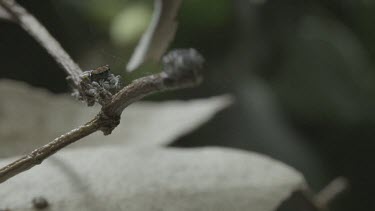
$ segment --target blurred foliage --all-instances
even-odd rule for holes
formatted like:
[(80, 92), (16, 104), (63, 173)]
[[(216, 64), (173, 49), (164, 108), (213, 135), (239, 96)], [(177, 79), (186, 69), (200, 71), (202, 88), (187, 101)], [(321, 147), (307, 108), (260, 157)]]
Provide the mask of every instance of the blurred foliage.
[[(375, 160), (375, 147), (374, 140), (375, 115), (374, 109), (375, 81), (374, 62), (375, 56), (375, 2), (370, 0), (270, 0), (266, 1), (224, 0), (188, 0), (183, 3), (179, 17), (179, 27), (173, 48), (195, 47), (205, 55), (207, 62), (206, 66), (205, 81), (200, 87), (157, 96), (150, 99), (205, 97), (228, 92), (236, 96), (237, 102), (232, 108), (216, 117), (215, 123), (206, 126), (197, 132), (178, 141), (173, 145), (189, 147), (207, 145), (220, 145), (262, 152), (288, 163), (303, 172), (316, 191), (334, 177), (340, 175), (348, 177), (352, 185), (351, 192), (333, 205), (339, 210), (375, 210), (375, 204), (371, 198), (375, 193), (375, 168), (372, 164)], [(127, 82), (137, 77), (159, 71), (159, 66), (150, 64), (132, 74), (124, 73), (125, 66), (151, 14), (152, 1), (111, 0), (105, 1), (96, 0), (80, 1), (69, 0), (49, 1), (33, 1), (19, 0), (24, 5), (40, 19), (85, 70), (109, 63), (115, 73), (121, 73)], [(50, 57), (24, 32), (10, 23), (0, 22), (0, 39), (1, 77), (14, 78), (39, 86), (47, 87), (55, 92), (64, 92), (68, 90), (64, 80), (63, 73)]]
[[(233, 13), (233, 9), (232, 2), (227, 0), (208, 0), (204, 1), (196, 0), (191, 0), (187, 1), (184, 1), (179, 17), (179, 19), (183, 24), (184, 28), (208, 28), (213, 27), (217, 28), (227, 24), (230, 18)], [(196, 14), (198, 15), (191, 15)]]
[(110, 33), (112, 39), (115, 45), (121, 46), (125, 46), (130, 43), (134, 43), (139, 40), (139, 38), (143, 33), (147, 27), (151, 19), (152, 9), (147, 6), (149, 5), (139, 4), (134, 4), (127, 7), (117, 15), (113, 20), (111, 24)]

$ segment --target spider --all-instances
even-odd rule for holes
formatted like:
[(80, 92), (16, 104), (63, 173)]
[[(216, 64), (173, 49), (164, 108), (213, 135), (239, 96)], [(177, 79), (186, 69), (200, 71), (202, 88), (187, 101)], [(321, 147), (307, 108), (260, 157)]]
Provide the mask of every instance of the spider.
[(95, 70), (89, 70), (89, 76), (91, 81), (93, 81), (106, 80), (109, 76), (109, 72), (110, 68), (109, 65), (105, 65), (94, 69)]

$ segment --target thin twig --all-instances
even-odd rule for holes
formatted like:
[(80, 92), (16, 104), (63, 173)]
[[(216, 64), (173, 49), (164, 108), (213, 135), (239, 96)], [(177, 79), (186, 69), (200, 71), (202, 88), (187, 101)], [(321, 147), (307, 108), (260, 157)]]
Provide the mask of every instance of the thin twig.
[(343, 177), (340, 177), (336, 178), (332, 181), (329, 184), (316, 194), (313, 200), (314, 201), (316, 206), (323, 210), (324, 209), (328, 207), (330, 203), (336, 199), (338, 195), (339, 195), (348, 189), (349, 185), (349, 183), (347, 179)]
[(320, 191), (316, 194), (311, 190), (309, 186), (304, 185), (293, 193), (288, 200), (286, 200), (282, 206), (288, 207), (289, 209), (293, 210), (316, 211), (329, 211), (330, 206), (337, 198), (337, 197), (349, 189), (349, 182), (346, 178), (342, 177), (338, 177), (332, 181)]
[(6, 20), (9, 21), (14, 21), (13, 17), (1, 6), (0, 7), (0, 19)]
[(73, 82), (76, 88), (79, 88), (80, 79), (80, 75), (83, 72), (79, 66), (74, 62), (66, 51), (62, 47), (58, 42), (36, 18), (32, 15), (24, 8), (13, 0), (0, 0), (0, 6), (9, 13), (16, 22), (28, 33), (43, 47), (45, 48), (47, 52), (51, 55), (58, 64), (60, 64), (65, 71), (69, 76)]
[(40, 164), (42, 161), (61, 149), (74, 142), (99, 130), (103, 131), (104, 135), (110, 134), (115, 127), (119, 124), (121, 114), (126, 107), (132, 103), (146, 96), (157, 92), (189, 87), (197, 85), (202, 81), (198, 69), (202, 66), (203, 59), (195, 50), (176, 50), (165, 57), (169, 58), (164, 64), (164, 71), (160, 73), (137, 79), (114, 95), (109, 103), (103, 106), (98, 115), (92, 120), (84, 125), (77, 128), (57, 138), (51, 142), (23, 157), (0, 169), (0, 184), (14, 176), (31, 168), (36, 165)]
[(0, 169), (0, 183), (1, 183), (16, 175), (29, 169), (36, 165), (40, 164), (43, 160), (50, 156), (59, 150), (76, 141), (98, 130), (99, 127), (98, 118), (95, 119), (57, 138), (51, 142), (31, 152), (30, 154), (26, 155), (19, 159)]

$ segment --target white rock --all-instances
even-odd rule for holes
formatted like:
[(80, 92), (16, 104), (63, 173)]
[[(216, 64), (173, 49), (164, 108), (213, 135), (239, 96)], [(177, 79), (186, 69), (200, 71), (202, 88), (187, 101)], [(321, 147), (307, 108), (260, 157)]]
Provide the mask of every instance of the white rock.
[[(0, 185), (0, 209), (8, 208), (13, 211), (22, 211), (33, 210), (31, 201), (35, 197), (44, 197), (50, 204), (50, 210), (57, 211), (73, 210), (88, 211), (98, 210), (103, 211), (124, 210), (128, 211), (161, 210), (200, 210), (204, 211), (233, 210), (269, 211), (273, 210), (296, 189), (304, 183), (303, 176), (293, 169), (279, 162), (259, 154), (236, 150), (215, 148), (183, 149), (149, 147), (132, 147), (128, 149), (106, 146), (64, 150), (46, 161), (40, 166), (34, 168), (11, 179)], [(7, 159), (0, 161), (1, 167), (13, 159)]]
[[(43, 197), (49, 202), (51, 211), (80, 210), (85, 211), (140, 210), (237, 210), (272, 211), (295, 190), (304, 184), (303, 176), (293, 169), (279, 162), (259, 154), (236, 150), (216, 148), (180, 149), (160, 147), (191, 131), (210, 119), (215, 113), (230, 104), (230, 97), (216, 97), (208, 99), (183, 102), (179, 101), (162, 103), (140, 103), (126, 109), (122, 122), (110, 136), (104, 137), (99, 132), (66, 149), (64, 149), (45, 161), (42, 165), (33, 168), (12, 178), (4, 183), (0, 184), (0, 210), (25, 211), (34, 210), (32, 200), (37, 197)], [(99, 108), (89, 108), (76, 102), (67, 96), (56, 96), (42, 90), (32, 88), (23, 84), (3, 80), (0, 84), (0, 128), (0, 156), (4, 157), (27, 152), (45, 143), (92, 118), (97, 112)], [(4, 166), (18, 158), (0, 159), (0, 166)]]

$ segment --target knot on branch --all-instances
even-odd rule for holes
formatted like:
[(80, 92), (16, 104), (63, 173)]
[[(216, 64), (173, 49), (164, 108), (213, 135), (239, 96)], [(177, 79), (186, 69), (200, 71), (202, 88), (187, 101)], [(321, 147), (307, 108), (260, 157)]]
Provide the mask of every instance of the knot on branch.
[(44, 159), (43, 158), (43, 157), (39, 155), (41, 155), (40, 150), (37, 149), (33, 151), (29, 154), (28, 153), (28, 157), (32, 159), (34, 164), (38, 165), (42, 163)]
[(118, 75), (116, 76), (108, 71), (110, 71), (109, 65), (104, 65), (106, 66), (99, 67), (93, 70), (89, 70), (84, 72), (80, 75), (80, 80), (81, 78), (79, 90), (74, 90), (72, 95), (78, 99), (86, 102), (88, 106), (93, 106), (96, 102), (103, 106), (107, 104), (111, 99), (112, 95), (118, 91), (121, 87), (121, 81), (120, 83), (121, 77)]
[(201, 70), (202, 70), (204, 62), (204, 57), (196, 50), (191, 48), (189, 49), (178, 49), (171, 51), (163, 57), (162, 62), (163, 66), (163, 70), (166, 76), (165, 83), (166, 86), (170, 86), (172, 87), (176, 86), (181, 87), (190, 87), (199, 84), (202, 80)]
[(104, 135), (108, 135), (119, 125), (120, 121), (120, 117), (119, 115), (113, 116), (109, 116), (102, 112), (101, 111), (98, 115), (99, 125), (100, 123), (100, 129), (103, 133)]

